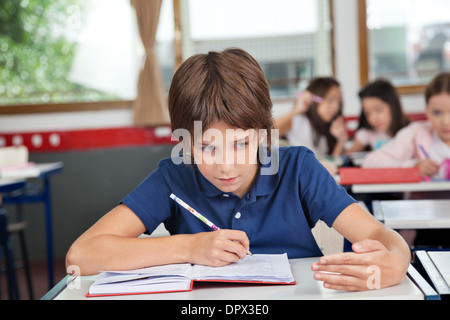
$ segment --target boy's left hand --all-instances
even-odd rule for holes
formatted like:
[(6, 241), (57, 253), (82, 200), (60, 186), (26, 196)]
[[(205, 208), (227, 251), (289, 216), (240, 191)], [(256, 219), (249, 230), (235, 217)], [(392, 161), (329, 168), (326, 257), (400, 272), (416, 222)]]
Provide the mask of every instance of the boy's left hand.
[(394, 285), (402, 281), (406, 273), (408, 265), (402, 255), (390, 252), (379, 241), (373, 240), (363, 240), (352, 245), (353, 252), (342, 253), (321, 257), (318, 262), (312, 264), (311, 269), (315, 271), (314, 276), (315, 279), (323, 282), (324, 287), (337, 290), (358, 291), (377, 289)]

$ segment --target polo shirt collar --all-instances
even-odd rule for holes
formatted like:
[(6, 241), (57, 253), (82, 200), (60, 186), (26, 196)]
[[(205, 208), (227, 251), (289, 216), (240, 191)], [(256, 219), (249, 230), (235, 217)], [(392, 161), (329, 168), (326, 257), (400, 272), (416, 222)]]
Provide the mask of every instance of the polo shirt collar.
[(277, 185), (279, 180), (278, 168), (279, 166), (279, 150), (274, 147), (272, 149), (272, 158), (269, 153), (271, 152), (267, 151), (268, 154), (263, 154), (262, 164), (260, 169), (259, 174), (255, 182), (254, 188), (251, 189), (255, 191), (255, 196), (265, 196), (273, 192)]
[(259, 174), (256, 181), (254, 186), (255, 196), (265, 196), (273, 192), (278, 183), (279, 179), (279, 176), (277, 172), (276, 174), (270, 175), (265, 175)]
[(208, 180), (204, 177), (197, 167), (197, 166), (194, 167), (195, 171), (195, 175), (199, 186), (199, 188), (206, 196), (211, 197), (215, 197), (219, 195), (222, 195), (224, 192), (219, 189), (215, 186)]

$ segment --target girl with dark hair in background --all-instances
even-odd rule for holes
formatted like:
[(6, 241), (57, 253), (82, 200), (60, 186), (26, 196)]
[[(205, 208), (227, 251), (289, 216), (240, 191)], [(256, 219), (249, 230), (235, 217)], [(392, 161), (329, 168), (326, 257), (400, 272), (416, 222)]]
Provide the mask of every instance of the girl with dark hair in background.
[(330, 77), (323, 77), (313, 79), (305, 90), (297, 99), (293, 109), (287, 114), (275, 120), (275, 127), (280, 130), (280, 136), (285, 136), (291, 145), (297, 145), (305, 146), (312, 150), (319, 158), (331, 155), (338, 156), (343, 152), (345, 144), (348, 138), (344, 120), (342, 116), (343, 103), (342, 102), (342, 95), (339, 82), (335, 79)]
[(374, 150), (378, 149), (385, 143), (395, 136), (398, 131), (409, 124), (409, 120), (403, 112), (400, 100), (395, 88), (389, 81), (380, 79), (368, 84), (360, 90), (359, 95), (362, 105), (359, 126), (355, 134), (353, 145), (346, 153), (362, 151), (367, 149)]

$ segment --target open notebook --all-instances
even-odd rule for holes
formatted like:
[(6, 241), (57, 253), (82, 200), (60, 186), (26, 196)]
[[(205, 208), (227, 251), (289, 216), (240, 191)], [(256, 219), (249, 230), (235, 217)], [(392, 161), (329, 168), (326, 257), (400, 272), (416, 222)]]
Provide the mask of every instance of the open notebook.
[(291, 271), (289, 261), (286, 253), (273, 255), (263, 254), (254, 254), (236, 262), (223, 267), (211, 267), (199, 265), (185, 264), (173, 264), (126, 271), (107, 271), (101, 272), (89, 289), (88, 297), (115, 295), (189, 291), (193, 289), (193, 282), (198, 281), (231, 282), (274, 284), (296, 284)]

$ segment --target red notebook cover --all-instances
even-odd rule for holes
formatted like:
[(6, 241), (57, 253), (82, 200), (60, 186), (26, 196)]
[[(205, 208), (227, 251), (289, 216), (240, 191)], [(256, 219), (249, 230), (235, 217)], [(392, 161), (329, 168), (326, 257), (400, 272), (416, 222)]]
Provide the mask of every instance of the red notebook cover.
[(207, 280), (195, 280), (195, 279), (191, 281), (190, 288), (186, 290), (178, 290), (156, 291), (144, 292), (126, 293), (122, 293), (100, 294), (93, 294), (87, 293), (85, 297), (103, 297), (114, 296), (133, 295), (150, 294), (163, 293), (184, 292), (188, 292), (194, 290), (193, 286), (195, 282), (206, 282), (229, 283), (251, 284), (260, 285), (295, 285), (297, 281), (287, 282), (272, 282), (256, 281), (234, 280), (215, 280), (211, 279)]
[(109, 271), (101, 272), (89, 289), (86, 297), (95, 297), (140, 294), (175, 292), (183, 292), (195, 290), (193, 286), (195, 281), (208, 282), (241, 283), (253, 284), (290, 285), (296, 284), (290, 266), (286, 253), (282, 254), (254, 254), (236, 262), (223, 267), (217, 268), (205, 266), (188, 264), (172, 264), (125, 271)]
[(409, 183), (420, 182), (421, 178), (419, 168), (415, 167), (409, 168), (366, 168), (344, 167), (339, 169), (340, 183), (341, 185), (362, 184), (370, 184), (393, 183)]

